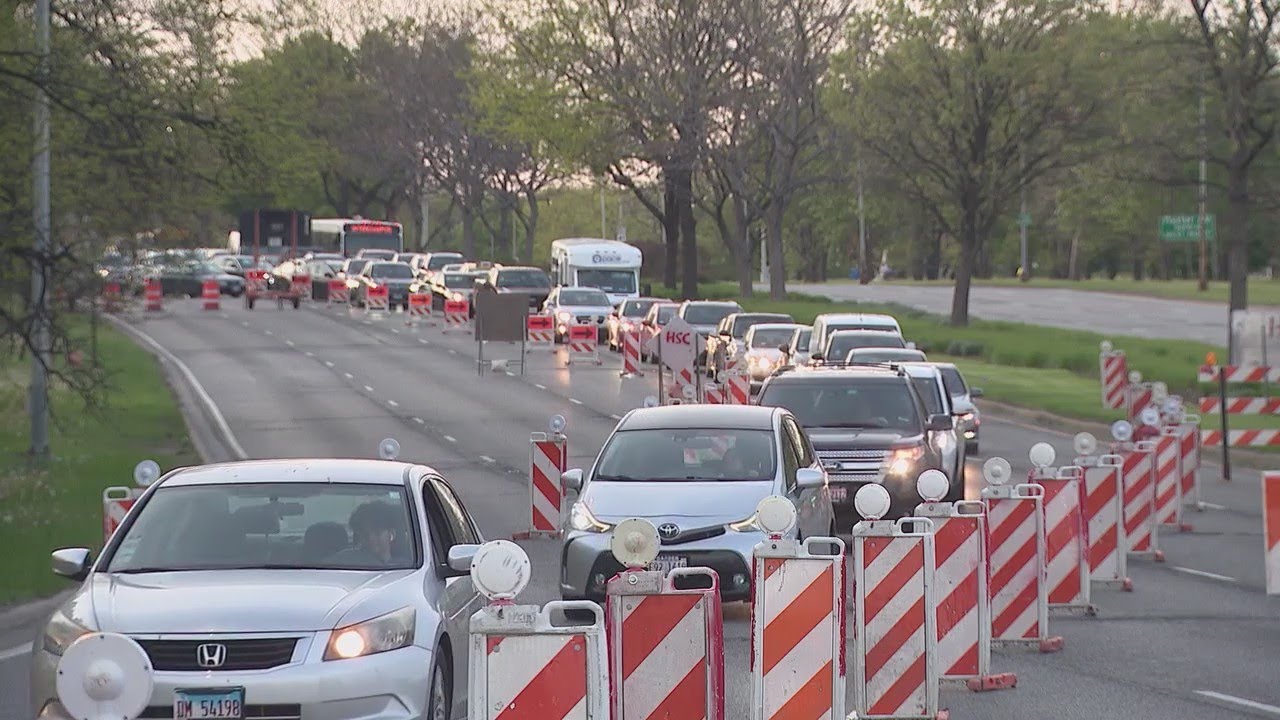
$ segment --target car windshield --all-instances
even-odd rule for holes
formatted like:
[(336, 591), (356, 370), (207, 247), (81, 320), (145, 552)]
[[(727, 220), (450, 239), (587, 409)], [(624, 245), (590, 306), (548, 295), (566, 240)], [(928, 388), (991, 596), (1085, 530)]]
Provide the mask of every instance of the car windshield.
[(850, 350), (857, 348), (876, 347), (901, 348), (905, 347), (905, 343), (901, 337), (884, 333), (849, 333), (830, 336), (824, 357), (834, 359), (846, 358)]
[(812, 328), (800, 330), (795, 339), (795, 347), (799, 348), (803, 348), (808, 346), (812, 333)]
[(922, 424), (917, 405), (906, 384), (896, 378), (889, 380), (866, 378), (841, 383), (825, 382), (782, 382), (769, 385), (762, 394), (758, 404), (785, 408), (794, 413), (806, 428), (857, 428), (893, 430), (905, 434), (919, 434)]
[(959, 371), (953, 367), (942, 367), (940, 369), (946, 389), (953, 397), (963, 396), (968, 394), (968, 390), (967, 385)]
[(148, 498), (109, 559), (106, 572), (133, 573), (219, 569), (341, 569), (388, 570), (416, 567), (419, 563), (417, 540), (411, 529), (411, 510), (403, 487), (396, 485), (325, 483), (254, 483), (160, 487)]
[(790, 341), (793, 331), (789, 329), (768, 329), (762, 330), (758, 328), (751, 334), (750, 348), (765, 348), (774, 349)]
[(927, 411), (932, 415), (947, 414), (936, 379), (931, 377), (912, 377), (912, 383), (917, 393), (924, 402)]
[(357, 252), (364, 258), (375, 260), (392, 260), (397, 253), (392, 249), (376, 249), (372, 247), (381, 244), (398, 243), (398, 239), (384, 235), (365, 236), (348, 233), (346, 239), (348, 251), (354, 248), (358, 248)]
[(732, 305), (716, 304), (688, 304), (685, 309), (684, 320), (691, 324), (698, 325), (717, 325), (722, 319), (735, 312), (739, 312), (738, 308)]
[(666, 324), (677, 312), (679, 306), (671, 305), (665, 305), (658, 308), (655, 320), (657, 324), (662, 325)]
[(602, 290), (582, 289), (566, 290), (560, 290), (559, 299), (559, 304), (569, 306), (584, 306), (603, 307), (611, 305), (607, 296)]
[(766, 316), (752, 315), (735, 318), (731, 332), (733, 337), (739, 339), (744, 338), (747, 332), (752, 326), (763, 323), (786, 322), (792, 322), (793, 320), (790, 316), (780, 315)]
[(412, 279), (414, 276), (412, 269), (407, 265), (400, 263), (378, 263), (373, 265), (370, 271), (370, 275), (377, 278), (400, 279)]
[(643, 318), (648, 312), (651, 307), (655, 304), (656, 300), (629, 300), (624, 302), (620, 313), (622, 317), (639, 318)]
[(474, 286), (475, 276), (467, 273), (444, 273), (444, 284), (446, 288), (453, 289), (469, 289)]
[(856, 348), (849, 352), (846, 358), (848, 362), (878, 363), (885, 362), (919, 362), (926, 361), (926, 357), (923, 352), (904, 348)]
[(630, 270), (580, 269), (577, 273), (577, 284), (583, 286), (594, 287), (610, 293), (636, 293), (636, 271)]
[(427, 269), (433, 271), (443, 269), (446, 265), (455, 264), (459, 264), (462, 259), (461, 255), (437, 255), (431, 256), (427, 262)]
[(772, 432), (764, 430), (728, 429), (664, 429), (623, 430), (614, 435), (602, 452), (594, 481), (760, 481), (773, 479), (776, 468), (776, 451)]
[(548, 276), (540, 270), (530, 269), (526, 270), (508, 270), (499, 272), (496, 283), (497, 287), (515, 287), (550, 288), (550, 282)]

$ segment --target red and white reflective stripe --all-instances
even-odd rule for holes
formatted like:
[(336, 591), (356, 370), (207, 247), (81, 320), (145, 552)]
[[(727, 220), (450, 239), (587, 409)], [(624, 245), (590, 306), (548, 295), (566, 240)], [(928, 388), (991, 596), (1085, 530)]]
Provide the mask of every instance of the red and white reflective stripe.
[(139, 488), (120, 486), (107, 487), (103, 492), (103, 520), (104, 542), (108, 540), (123, 521), (137, 500), (141, 495), (145, 488)]
[(987, 503), (990, 528), (990, 561), (992, 604), (992, 641), (1036, 641), (1047, 635), (1047, 595), (1044, 579), (1045, 542), (1042, 505), (1043, 489), (1036, 485), (1020, 485), (1013, 488), (1002, 487), (986, 488), (981, 492)]
[(640, 337), (638, 331), (632, 330), (622, 332), (623, 343), (622, 354), (623, 366), (621, 371), (623, 375), (636, 377), (643, 376), (640, 358)]
[(163, 295), (161, 283), (158, 278), (148, 278), (145, 282), (145, 287), (144, 294), (146, 311), (158, 311), (162, 309)]
[[(897, 534), (893, 522), (861, 522), (854, 529), (854, 551), (856, 620), (855, 630), (858, 659), (852, 665), (863, 670), (855, 678), (855, 711), (859, 718), (933, 717), (936, 713), (938, 687), (935, 628), (932, 611), (933, 532)], [(859, 535), (860, 531), (876, 532), (880, 525), (892, 528), (893, 535)], [(916, 523), (932, 522), (917, 518)]]
[(491, 635), (486, 638), (489, 672), (487, 718), (498, 720), (587, 720), (587, 676), (588, 668), (585, 635), (520, 635), (503, 637)]
[[(1229, 446), (1236, 447), (1280, 446), (1280, 430), (1230, 430), (1229, 435)], [(1219, 446), (1223, 444), (1223, 436), (1220, 430), (1201, 430), (1201, 441), (1203, 446)]]
[[(411, 317), (422, 317), (431, 318), (431, 303), (430, 296), (414, 294), (409, 296), (409, 308)], [(424, 298), (420, 300), (417, 298)]]
[(1155, 448), (1152, 442), (1138, 442), (1130, 449), (1120, 453), (1124, 459), (1122, 470), (1124, 499), (1124, 523), (1128, 554), (1154, 553), (1158, 550), (1158, 533), (1155, 521)]
[(1250, 366), (1200, 366), (1198, 374), (1198, 382), (1217, 382), (1219, 369), (1225, 374), (1227, 383), (1275, 383), (1280, 382), (1280, 367)]
[(220, 289), (217, 281), (210, 280), (202, 283), (202, 293), (203, 309), (211, 311), (220, 309)]
[(1047, 602), (1050, 608), (1071, 609), (1086, 609), (1090, 607), (1090, 569), (1088, 561), (1088, 537), (1084, 511), (1084, 468), (1068, 466), (1059, 469), (1054, 477), (1035, 477), (1034, 482), (1042, 486), (1045, 492), (1043, 505), (1045, 517)]
[(312, 295), (312, 284), (310, 276), (304, 275), (296, 275), (291, 279), (290, 286), (290, 292), (300, 295), (301, 299), (310, 300)]
[(366, 294), (366, 311), (387, 311), (389, 308), (389, 294), (384, 288), (377, 291), (369, 290)]
[[(988, 676), (990, 665), (990, 596), (988, 592), (986, 506), (979, 502), (964, 501), (960, 503), (924, 503), (917, 508), (915, 516), (928, 517), (934, 522), (935, 554), (934, 595), (936, 599), (937, 658), (939, 677), (945, 679), (968, 679)], [(958, 512), (962, 506), (977, 510), (966, 514)]]
[(1280, 595), (1280, 472), (1265, 472), (1262, 477), (1264, 538), (1264, 552), (1266, 587), (1266, 595)]
[(708, 404), (726, 404), (726, 393), (723, 387), (712, 384), (708, 384), (703, 387), (703, 403)]
[(349, 302), (350, 288), (346, 285), (345, 281), (339, 280), (330, 280), (328, 283), (328, 289), (327, 304), (345, 304)]
[(811, 555), (807, 549), (819, 538), (810, 538), (803, 547), (792, 541), (763, 542), (755, 547), (753, 568), (751, 672), (753, 693), (751, 720), (789, 720), (793, 718), (845, 718), (844, 654), (845, 640), (845, 595), (843, 542), (836, 539), (821, 540), (839, 548), (833, 556)]
[[(678, 569), (664, 581), (662, 572), (650, 571), (644, 575), (658, 576), (641, 585), (665, 585), (666, 592), (655, 594), (627, 594), (629, 572), (610, 579), (607, 609), (614, 720), (723, 720), (723, 635), (720, 614), (718, 582), (710, 568)], [(713, 576), (712, 591), (676, 591), (669, 583), (676, 575)]]
[(1163, 525), (1174, 526), (1182, 526), (1182, 499), (1181, 495), (1182, 477), (1180, 464), (1181, 460), (1180, 440), (1178, 436), (1179, 431), (1176, 427), (1167, 429), (1156, 441), (1156, 514), (1157, 522)]
[[(1228, 414), (1258, 415), (1280, 415), (1280, 397), (1265, 398), (1255, 397), (1234, 397), (1227, 398), (1226, 407)], [(1223, 406), (1219, 398), (1211, 397), (1202, 397), (1199, 401), (1199, 411), (1204, 414), (1221, 414)]]
[(1184, 423), (1180, 427), (1181, 478), (1181, 491), (1184, 504), (1201, 505), (1201, 500), (1198, 469), (1200, 462), (1200, 442), (1199, 421), (1197, 417), (1193, 419), (1184, 419)]
[(554, 318), (549, 315), (529, 315), (526, 323), (527, 343), (554, 346), (556, 336)]
[(466, 325), (469, 321), (469, 305), (463, 301), (450, 301), (445, 303), (444, 312), (444, 318), (446, 326), (459, 327)]
[(726, 392), (725, 396), (726, 404), (730, 404), (745, 405), (750, 403), (750, 377), (744, 374), (733, 372), (726, 377), (725, 388)]
[(1093, 582), (1127, 584), (1127, 554), (1120, 549), (1125, 545), (1122, 519), (1123, 513), (1122, 492), (1122, 458), (1111, 455), (1101, 458), (1098, 464), (1085, 468), (1084, 483), (1086, 497), (1084, 508), (1089, 544), (1089, 556), (1090, 578)]
[(538, 439), (546, 436), (540, 433), (531, 439), (532, 454), (530, 483), (531, 493), (531, 530), (540, 533), (553, 533), (558, 530), (562, 507), (562, 495), (560, 476), (566, 469), (566, 442), (562, 439)]
[(1131, 422), (1138, 420), (1143, 410), (1152, 405), (1153, 394), (1151, 384), (1147, 383), (1140, 384), (1129, 384), (1127, 387), (1127, 397), (1128, 417)]
[(602, 363), (598, 354), (598, 330), (596, 325), (588, 324), (569, 325), (566, 340), (566, 348), (568, 355), (567, 362), (571, 365), (575, 356), (585, 356), (598, 364)]
[(1102, 388), (1103, 407), (1109, 409), (1119, 409), (1125, 407), (1125, 391), (1128, 371), (1126, 355), (1121, 351), (1100, 354), (1100, 373)]

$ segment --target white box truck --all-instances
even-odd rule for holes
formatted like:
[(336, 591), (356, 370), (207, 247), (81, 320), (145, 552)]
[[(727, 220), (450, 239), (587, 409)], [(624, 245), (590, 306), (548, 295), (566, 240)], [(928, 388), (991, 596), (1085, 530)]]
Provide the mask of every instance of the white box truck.
[(551, 275), (553, 284), (568, 287), (591, 287), (603, 290), (615, 306), (625, 299), (639, 297), (639, 279), (642, 263), (642, 253), (640, 249), (623, 241), (586, 238), (572, 238), (553, 241), (551, 248)]

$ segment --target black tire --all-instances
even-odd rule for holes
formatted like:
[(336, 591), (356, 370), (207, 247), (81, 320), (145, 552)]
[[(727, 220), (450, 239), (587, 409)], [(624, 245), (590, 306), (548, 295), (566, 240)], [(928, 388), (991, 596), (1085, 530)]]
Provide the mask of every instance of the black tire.
[(295, 310), (300, 308), (300, 298), (293, 298), (292, 301), (292, 306)]
[(247, 309), (252, 310), (255, 304), (255, 299), (252, 297), (246, 297), (246, 305)]
[(977, 454), (979, 451), (979, 443), (976, 441), (970, 443), (966, 443), (966, 453), (970, 455)]
[[(450, 660), (445, 655), (444, 651), (446, 647), (442, 644), (437, 647), (436, 658), (433, 664), (428, 699), (426, 720), (451, 720), (453, 708), (453, 673)], [(437, 702), (438, 697), (443, 707), (441, 708)]]

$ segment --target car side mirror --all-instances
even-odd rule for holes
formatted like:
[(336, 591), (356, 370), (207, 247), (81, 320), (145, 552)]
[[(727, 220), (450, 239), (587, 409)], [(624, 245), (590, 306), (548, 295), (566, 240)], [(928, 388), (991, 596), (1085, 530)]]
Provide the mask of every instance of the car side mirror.
[(561, 482), (563, 489), (572, 490), (576, 492), (581, 490), (583, 483), (583, 470), (579, 468), (575, 468), (566, 471), (561, 474)]
[(814, 489), (822, 487), (826, 481), (826, 476), (822, 471), (811, 468), (799, 468), (796, 473), (796, 484), (801, 489)]
[(814, 353), (811, 355), (811, 359), (816, 361), (820, 361), (824, 358), (823, 357), (822, 353), (818, 352), (820, 353)]
[(971, 388), (969, 393), (972, 398), (982, 398), (984, 394), (982, 388), (978, 387)]
[(728, 331), (721, 331), (717, 334), (722, 338), (731, 338), (731, 333)]
[(82, 581), (87, 577), (91, 564), (91, 554), (88, 548), (63, 548), (54, 551), (51, 556), (52, 571), (57, 575), (73, 580)]
[(480, 545), (470, 544), (458, 544), (451, 547), (448, 552), (447, 561), (450, 570), (459, 573), (469, 573), (472, 561), (480, 548)]
[(954, 423), (952, 417), (946, 414), (938, 414), (936, 415), (931, 415), (928, 422), (927, 429), (931, 431), (937, 432), (950, 430), (954, 428)]
[(778, 350), (784, 354), (789, 353), (790, 349), (790, 344), (782, 344), (778, 346)]

